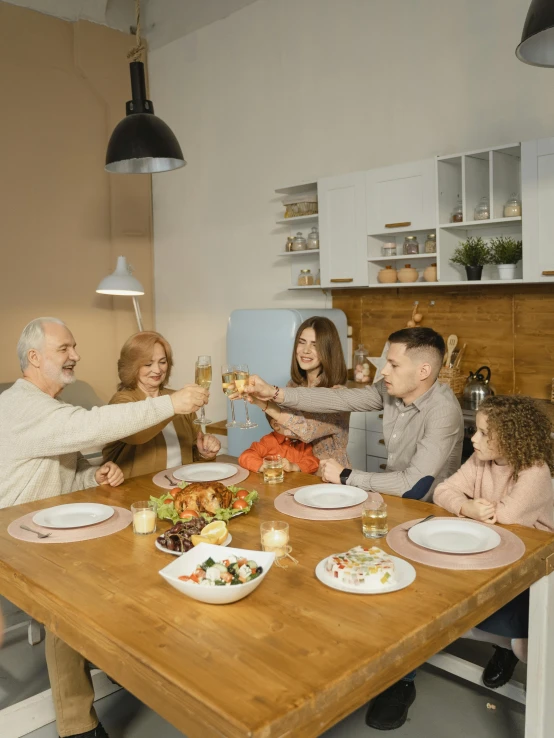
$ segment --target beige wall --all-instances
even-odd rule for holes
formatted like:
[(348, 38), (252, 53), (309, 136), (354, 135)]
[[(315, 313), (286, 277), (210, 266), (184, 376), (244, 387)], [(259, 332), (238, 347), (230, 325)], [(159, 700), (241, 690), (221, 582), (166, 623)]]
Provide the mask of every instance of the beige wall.
[(0, 270), (0, 382), (12, 381), (20, 375), (15, 348), (20, 331), (29, 320), (40, 315), (54, 315), (66, 321), (75, 335), (82, 358), (77, 377), (91, 384), (104, 401), (115, 391), (117, 358), (121, 344), (136, 328), (131, 300), (98, 295), (94, 291), (100, 280), (115, 268), (117, 254), (126, 254), (147, 294), (140, 299), (146, 328), (152, 325), (151, 177), (108, 175), (103, 168), (106, 147), (112, 129), (125, 114), (125, 102), (130, 96), (126, 52), (132, 44), (129, 35), (87, 22), (70, 23), (0, 2), (0, 71), (2, 102), (0, 124), (2, 163), (0, 170), (1, 233), (3, 261)]
[[(323, 297), (286, 291), (290, 276), (285, 260), (276, 257), (283, 247), (283, 231), (274, 226), (279, 210), (273, 189), (321, 177), (504, 143), (554, 135), (554, 71), (524, 66), (514, 55), (530, 0), (263, 0), (259, 0), (227, 18), (150, 53), (150, 80), (157, 111), (175, 128), (189, 166), (154, 182), (155, 260), (157, 325), (177, 347), (177, 376), (189, 379), (195, 353), (212, 353), (218, 363), (223, 358), (226, 321), (232, 308), (323, 305)], [(223, 396), (213, 393), (210, 417), (223, 412)]]

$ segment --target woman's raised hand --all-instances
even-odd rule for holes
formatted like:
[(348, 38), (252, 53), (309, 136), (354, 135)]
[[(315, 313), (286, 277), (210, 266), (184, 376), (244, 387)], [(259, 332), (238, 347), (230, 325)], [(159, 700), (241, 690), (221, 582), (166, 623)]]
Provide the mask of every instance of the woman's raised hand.
[[(250, 396), (252, 402), (255, 398), (259, 400), (268, 401), (273, 399), (276, 393), (276, 387), (266, 382), (260, 377), (256, 375), (250, 375), (249, 380), (244, 392)], [(281, 394), (282, 390), (278, 392)]]
[(174, 407), (175, 414), (187, 414), (195, 412), (207, 403), (209, 398), (209, 391), (195, 384), (190, 384), (185, 386), (171, 395), (171, 399)]

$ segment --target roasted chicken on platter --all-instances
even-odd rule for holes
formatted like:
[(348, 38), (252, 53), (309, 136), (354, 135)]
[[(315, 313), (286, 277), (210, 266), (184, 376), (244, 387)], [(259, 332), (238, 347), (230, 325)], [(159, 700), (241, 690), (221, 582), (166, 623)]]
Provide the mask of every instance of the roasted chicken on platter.
[(193, 510), (199, 513), (205, 513), (214, 515), (219, 508), (228, 508), (231, 504), (233, 496), (231, 491), (226, 486), (219, 482), (196, 482), (190, 484), (175, 495), (174, 500), (175, 509), (179, 512), (186, 510)]

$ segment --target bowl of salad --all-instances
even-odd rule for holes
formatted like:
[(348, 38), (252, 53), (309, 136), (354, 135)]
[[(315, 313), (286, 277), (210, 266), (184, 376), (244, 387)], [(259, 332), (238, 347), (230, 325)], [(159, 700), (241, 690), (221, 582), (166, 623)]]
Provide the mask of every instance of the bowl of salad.
[(274, 562), (274, 553), (226, 547), (224, 550), (220, 545), (200, 543), (158, 572), (168, 583), (180, 592), (193, 599), (210, 604), (228, 604), (244, 598), (256, 589), (261, 583)]

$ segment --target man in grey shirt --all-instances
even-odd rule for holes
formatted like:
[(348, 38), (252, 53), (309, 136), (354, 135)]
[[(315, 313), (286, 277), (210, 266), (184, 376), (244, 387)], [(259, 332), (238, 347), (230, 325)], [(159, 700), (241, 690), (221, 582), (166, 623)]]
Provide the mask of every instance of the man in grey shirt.
[[(451, 389), (437, 381), (445, 353), (444, 339), (430, 328), (407, 328), (389, 335), (390, 346), (382, 380), (370, 387), (361, 389), (291, 388), (282, 389), (268, 384), (255, 375), (251, 377), (247, 392), (260, 399), (306, 412), (354, 411), (383, 411), (384, 439), (388, 455), (386, 470), (382, 473), (370, 473), (345, 468), (333, 459), (320, 459), (320, 469), (324, 481), (351, 485), (388, 494), (423, 500), (431, 498), (434, 487), (457, 470), (461, 463), (464, 428), (462, 410)], [(414, 671), (377, 697), (367, 714), (366, 721), (370, 727), (383, 730), (398, 728), (406, 721), (409, 707), (415, 699)]]

